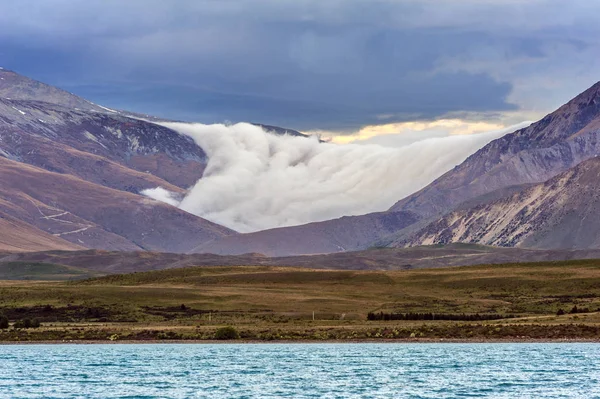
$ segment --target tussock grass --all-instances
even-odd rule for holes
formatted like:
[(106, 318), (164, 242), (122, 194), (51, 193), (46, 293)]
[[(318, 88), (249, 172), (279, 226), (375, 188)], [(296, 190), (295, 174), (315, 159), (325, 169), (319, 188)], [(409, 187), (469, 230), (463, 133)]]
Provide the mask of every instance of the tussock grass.
[[(99, 277), (80, 281), (31, 283), (21, 281), (3, 282), (0, 286), (0, 310), (23, 308), (25, 316), (33, 307), (50, 305), (57, 308), (54, 321), (52, 313), (44, 317), (42, 331), (51, 324), (61, 330), (67, 324), (93, 330), (101, 324), (122, 334), (141, 327), (162, 330), (176, 327), (209, 337), (218, 326), (231, 325), (239, 329), (242, 336), (258, 338), (259, 331), (281, 330), (280, 336), (301, 336), (322, 332), (328, 329), (355, 330), (358, 338), (369, 338), (364, 334), (374, 328), (411, 328), (424, 322), (399, 321), (389, 322), (367, 322), (367, 312), (470, 314), (480, 313), (513, 314), (520, 318), (485, 323), (491, 325), (536, 325), (550, 334), (552, 326), (566, 324), (600, 325), (600, 317), (596, 313), (556, 316), (559, 309), (567, 311), (574, 306), (590, 308), (594, 312), (600, 308), (600, 260), (494, 265), (400, 271), (355, 271), (317, 270), (259, 266), (213, 267), (195, 267)], [(469, 337), (456, 332), (456, 322), (431, 321), (440, 337), (453, 333), (458, 337)], [(560, 331), (584, 331), (587, 338), (596, 330), (564, 328)], [(61, 314), (76, 315), (77, 319), (61, 319)], [(86, 313), (75, 307), (93, 309)], [(101, 322), (93, 315), (104, 315)], [(124, 321), (134, 323), (125, 327)]]

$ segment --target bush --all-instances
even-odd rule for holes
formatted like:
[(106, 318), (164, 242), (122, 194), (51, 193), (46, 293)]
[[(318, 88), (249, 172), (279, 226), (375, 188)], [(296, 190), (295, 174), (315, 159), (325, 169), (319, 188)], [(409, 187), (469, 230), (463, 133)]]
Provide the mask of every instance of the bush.
[(0, 329), (7, 329), (9, 326), (9, 322), (8, 318), (4, 315), (0, 315)]
[(215, 335), (215, 339), (220, 340), (232, 340), (239, 339), (240, 337), (239, 333), (234, 327), (228, 326), (227, 327), (223, 327), (216, 330)]
[(18, 320), (14, 323), (13, 327), (16, 329), (19, 329), (26, 328), (24, 320)]
[(462, 321), (475, 321), (498, 320), (502, 319), (515, 318), (515, 315), (487, 314), (456, 314), (434, 313), (390, 313), (378, 312), (380, 313), (369, 312), (367, 316), (368, 320), (373, 321), (380, 320), (384, 321), (405, 320), (439, 320)]
[(19, 329), (39, 328), (41, 324), (39, 320), (40, 319), (30, 319), (26, 318), (26, 319), (19, 320), (14, 323), (14, 328)]

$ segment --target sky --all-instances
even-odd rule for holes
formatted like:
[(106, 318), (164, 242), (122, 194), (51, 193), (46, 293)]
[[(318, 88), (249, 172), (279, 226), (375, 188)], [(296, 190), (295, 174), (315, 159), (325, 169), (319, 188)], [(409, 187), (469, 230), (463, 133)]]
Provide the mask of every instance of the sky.
[(155, 0), (0, 0), (0, 66), (66, 89), (105, 106), (152, 114), (167, 118), (205, 123), (258, 122), (318, 133), (337, 142), (363, 142), (384, 144), (422, 134), (434, 137), (496, 130), (527, 120), (536, 120), (600, 80), (600, 2), (587, 0), (405, 0), (181, 0), (170, 2)]

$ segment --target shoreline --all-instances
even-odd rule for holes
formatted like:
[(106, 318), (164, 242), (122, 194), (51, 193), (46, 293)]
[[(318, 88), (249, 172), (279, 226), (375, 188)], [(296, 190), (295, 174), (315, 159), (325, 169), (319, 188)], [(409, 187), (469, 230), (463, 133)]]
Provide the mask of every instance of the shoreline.
[(242, 339), (232, 340), (117, 340), (113, 341), (109, 340), (50, 340), (28, 341), (0, 341), (0, 346), (19, 345), (97, 345), (101, 344), (118, 345), (184, 344), (204, 345), (227, 344), (434, 344), (517, 344), (546, 343), (550, 344), (561, 343), (596, 343), (600, 344), (600, 338), (594, 339), (569, 338), (551, 339), (534, 339), (530, 338), (516, 339), (446, 339), (442, 338), (438, 339), (433, 338), (427, 339), (420, 338), (418, 339), (366, 339), (346, 340), (342, 339), (338, 340), (246, 340)]

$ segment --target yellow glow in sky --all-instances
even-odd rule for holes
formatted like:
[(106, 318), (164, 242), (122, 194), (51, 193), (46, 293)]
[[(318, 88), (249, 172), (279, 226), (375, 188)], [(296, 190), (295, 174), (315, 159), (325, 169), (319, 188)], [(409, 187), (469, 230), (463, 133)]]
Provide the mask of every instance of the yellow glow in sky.
[(450, 135), (475, 134), (505, 128), (504, 124), (479, 121), (469, 121), (458, 119), (441, 119), (434, 121), (416, 121), (366, 126), (360, 129), (357, 133), (349, 135), (330, 135), (326, 133), (322, 133), (323, 137), (330, 138), (333, 143), (348, 143), (367, 139), (377, 136), (393, 134), (400, 134), (408, 132), (421, 131), (425, 132), (430, 131), (445, 131)]

